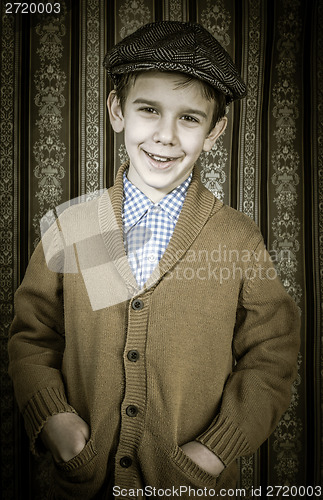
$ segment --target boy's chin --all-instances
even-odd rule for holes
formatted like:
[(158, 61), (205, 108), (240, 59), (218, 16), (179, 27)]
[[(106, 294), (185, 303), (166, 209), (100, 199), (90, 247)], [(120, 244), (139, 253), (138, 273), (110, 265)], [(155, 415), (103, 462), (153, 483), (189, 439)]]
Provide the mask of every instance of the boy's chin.
[(185, 177), (177, 178), (172, 179), (167, 182), (162, 182), (162, 180), (153, 182), (153, 181), (148, 184), (149, 188), (150, 189), (165, 195), (170, 192), (184, 182), (190, 174), (189, 172)]

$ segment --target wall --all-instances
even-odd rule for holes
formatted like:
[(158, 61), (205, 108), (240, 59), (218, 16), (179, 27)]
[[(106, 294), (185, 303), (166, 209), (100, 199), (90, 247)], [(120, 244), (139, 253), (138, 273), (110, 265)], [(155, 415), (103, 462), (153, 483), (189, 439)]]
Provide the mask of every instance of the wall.
[(21, 280), (30, 256), (39, 238), (39, 218), (50, 208), (78, 195), (111, 185), (117, 168), (126, 158), (122, 137), (114, 137), (107, 122), (105, 102), (110, 86), (102, 67), (102, 61), (107, 48), (146, 22), (162, 19), (198, 21), (215, 34), (235, 60), (249, 88), (248, 98), (233, 106), (228, 115), (229, 127), (212, 151), (201, 156), (200, 163), (203, 183), (218, 197), (252, 217), (261, 228), (269, 250), (277, 257), (276, 265), (284, 285), (297, 302), (302, 319), (302, 344), (299, 356), (299, 369), (290, 407), (271, 437), (254, 456), (241, 459), (239, 486), (246, 489), (247, 498), (251, 498), (250, 488), (269, 485), (322, 485), (321, 380), (321, 315), (323, 252), (322, 49), (323, 4), (317, 0), (283, 0), (277, 1), (263, 0), (120, 0), (108, 1), (82, 0), (78, 2), (62, 1), (60, 15), (5, 14), (5, 2), (1, 0), (0, 43), (0, 168), (1, 378), (1, 490), (3, 499), (43, 500), (46, 496), (49, 460), (31, 457), (7, 372), (7, 345), (8, 330), (13, 314), (13, 294)]

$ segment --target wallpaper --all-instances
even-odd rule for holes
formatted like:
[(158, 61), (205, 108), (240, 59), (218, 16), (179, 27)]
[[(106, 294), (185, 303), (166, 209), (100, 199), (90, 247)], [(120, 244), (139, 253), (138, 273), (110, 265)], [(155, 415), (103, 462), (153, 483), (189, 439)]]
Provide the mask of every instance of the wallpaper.
[[(284, 486), (322, 485), (322, 336), (323, 210), (323, 165), (322, 40), (323, 6), (320, 0), (279, 0), (82, 0), (75, 2), (61, 0), (58, 14), (34, 13), (6, 13), (6, 2), (1, 1), (0, 40), (0, 203), (1, 411), (1, 491), (3, 499), (44, 500), (48, 487), (50, 458), (40, 459), (30, 455), (22, 421), (14, 399), (11, 382), (7, 374), (7, 343), (9, 326), (13, 316), (13, 295), (23, 276), (30, 256), (39, 239), (39, 220), (49, 209), (83, 193), (89, 198), (98, 190), (111, 185), (118, 167), (127, 157), (122, 135), (113, 135), (107, 119), (106, 99), (112, 84), (107, 81), (102, 62), (107, 49), (145, 23), (161, 19), (198, 21), (218, 39), (235, 61), (248, 87), (247, 98), (233, 105), (227, 114), (229, 126), (210, 152), (202, 154), (199, 161), (202, 181), (217, 197), (253, 218), (260, 228), (284, 286), (297, 303), (302, 320), (302, 342), (298, 360), (298, 375), (293, 387), (292, 401), (274, 433), (255, 455), (239, 460), (239, 486), (245, 489), (247, 498), (252, 498), (252, 488)], [(282, 491), (274, 497), (282, 498)]]

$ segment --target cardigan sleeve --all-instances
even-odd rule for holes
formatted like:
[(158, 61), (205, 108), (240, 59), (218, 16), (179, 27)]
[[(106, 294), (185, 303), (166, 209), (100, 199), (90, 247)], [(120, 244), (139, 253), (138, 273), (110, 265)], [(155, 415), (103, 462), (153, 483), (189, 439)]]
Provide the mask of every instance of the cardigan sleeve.
[(63, 308), (62, 274), (50, 270), (45, 259), (42, 243), (39, 243), (30, 261), (23, 281), (15, 295), (15, 316), (10, 330), (8, 347), (9, 353), (9, 374), (13, 381), (16, 399), (24, 418), (26, 430), (31, 442), (31, 449), (35, 454), (37, 443), (36, 439), (49, 416), (62, 412), (76, 412), (67, 402), (61, 370), (61, 364), (65, 346)]
[(299, 348), (299, 337), (300, 319), (298, 308), (281, 283), (262, 239), (255, 252), (256, 257), (241, 291), (233, 342), (233, 352), (236, 364), (225, 385), (220, 410), (211, 425), (196, 439), (212, 451), (227, 465), (240, 456), (251, 454), (266, 440), (276, 427), (283, 412), (287, 409), (291, 399), (291, 388), (297, 374), (297, 359)]

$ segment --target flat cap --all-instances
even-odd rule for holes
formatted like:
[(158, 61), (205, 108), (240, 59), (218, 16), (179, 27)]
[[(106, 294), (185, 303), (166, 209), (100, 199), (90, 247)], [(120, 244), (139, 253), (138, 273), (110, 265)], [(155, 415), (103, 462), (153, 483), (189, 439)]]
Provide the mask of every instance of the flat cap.
[(247, 89), (228, 53), (223, 48), (213, 35), (199, 24), (192, 22), (160, 21), (146, 24), (114, 46), (106, 55), (103, 64), (115, 85), (122, 74), (138, 71), (155, 69), (161, 71), (175, 71), (182, 72), (208, 83), (225, 95), (227, 104), (246, 95)]

